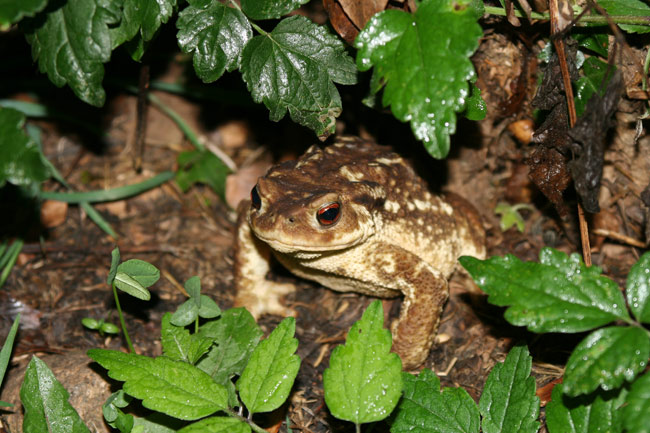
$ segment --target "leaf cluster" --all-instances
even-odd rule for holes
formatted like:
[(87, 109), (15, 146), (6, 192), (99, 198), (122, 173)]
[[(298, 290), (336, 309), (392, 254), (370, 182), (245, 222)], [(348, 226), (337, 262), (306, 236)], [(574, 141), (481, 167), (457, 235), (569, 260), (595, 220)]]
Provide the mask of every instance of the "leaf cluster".
[[(577, 346), (568, 359), (563, 384), (553, 389), (553, 403), (546, 407), (550, 433), (569, 431), (574, 422), (587, 423), (591, 412), (596, 410), (603, 411), (611, 431), (648, 432), (650, 428), (650, 380), (647, 373), (640, 375), (646, 368), (650, 354), (650, 333), (643, 325), (650, 324), (650, 253), (645, 253), (632, 268), (628, 276), (625, 297), (615, 282), (601, 274), (602, 270), (598, 266), (586, 267), (578, 254), (568, 255), (550, 248), (543, 248), (538, 262), (523, 262), (511, 255), (484, 260), (468, 257), (460, 258), (461, 263), (493, 304), (506, 307), (505, 318), (514, 325), (523, 326), (534, 332), (555, 332), (570, 333), (591, 331)], [(621, 411), (624, 416), (618, 416), (616, 411)]]

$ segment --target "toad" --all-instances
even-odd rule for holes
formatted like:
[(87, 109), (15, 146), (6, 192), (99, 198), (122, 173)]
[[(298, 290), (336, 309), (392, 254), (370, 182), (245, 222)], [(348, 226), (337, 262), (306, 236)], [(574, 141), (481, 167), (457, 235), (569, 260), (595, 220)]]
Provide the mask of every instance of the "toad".
[(399, 354), (406, 369), (416, 368), (424, 362), (433, 343), (448, 294), (448, 279), (456, 267), (458, 257), (464, 255), (485, 258), (485, 233), (476, 210), (466, 200), (454, 195), (440, 197), (429, 192), (425, 183), (405, 160), (385, 147), (353, 137), (344, 137), (328, 147), (311, 146), (300, 159), (273, 166), (251, 191), (251, 201), (240, 206), (235, 254), (236, 305), (244, 305), (256, 318), (265, 313), (289, 315), (294, 313), (278, 300), (295, 288), (292, 284), (273, 282), (266, 279), (271, 254), (293, 274), (340, 292), (355, 292), (382, 298), (404, 296), (399, 317), (392, 325), (394, 351)]

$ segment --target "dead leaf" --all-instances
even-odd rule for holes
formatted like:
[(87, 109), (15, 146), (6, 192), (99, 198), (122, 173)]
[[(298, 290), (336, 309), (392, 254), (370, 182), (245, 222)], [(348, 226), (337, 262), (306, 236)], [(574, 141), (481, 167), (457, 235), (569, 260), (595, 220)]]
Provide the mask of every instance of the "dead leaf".
[(49, 229), (59, 226), (65, 222), (67, 215), (68, 204), (66, 202), (50, 200), (47, 200), (42, 203), (40, 211), (40, 219), (42, 226)]
[(361, 1), (355, 0), (323, 0), (323, 5), (329, 16), (330, 22), (335, 30), (347, 43), (352, 44), (357, 35), (367, 22), (373, 15), (386, 9), (389, 0), (365, 0)]

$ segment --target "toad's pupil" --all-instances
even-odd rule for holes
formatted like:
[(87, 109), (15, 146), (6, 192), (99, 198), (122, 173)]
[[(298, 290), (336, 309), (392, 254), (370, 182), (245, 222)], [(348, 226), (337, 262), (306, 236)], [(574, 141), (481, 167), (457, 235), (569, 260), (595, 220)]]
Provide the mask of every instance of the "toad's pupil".
[(318, 211), (317, 216), (319, 223), (323, 225), (329, 225), (333, 224), (338, 220), (340, 213), (340, 207), (339, 203), (332, 203), (326, 206), (325, 206)]
[(257, 186), (255, 186), (251, 191), (251, 199), (252, 207), (256, 209), (257, 210), (259, 210), (261, 206), (261, 199), (257, 190)]

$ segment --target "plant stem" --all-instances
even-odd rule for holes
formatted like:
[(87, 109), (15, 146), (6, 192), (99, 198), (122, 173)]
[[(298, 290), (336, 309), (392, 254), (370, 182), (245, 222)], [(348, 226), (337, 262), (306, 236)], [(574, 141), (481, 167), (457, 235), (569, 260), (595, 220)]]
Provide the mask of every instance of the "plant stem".
[(194, 333), (198, 333), (199, 329), (199, 317), (198, 314), (195, 320), (195, 329)]
[(240, 415), (229, 408), (225, 410), (230, 416), (236, 418), (241, 421), (247, 423), (251, 428), (251, 429), (257, 433), (268, 433), (266, 430), (260, 427), (250, 420)]
[[(608, 16), (615, 24), (625, 24), (650, 26), (650, 17), (630, 16)], [(580, 26), (603, 26), (608, 25), (607, 17), (596, 15), (586, 15), (581, 18), (577, 25)], [(485, 13), (492, 15), (502, 16), (506, 16), (507, 14), (504, 8), (493, 6), (485, 6)], [(541, 20), (549, 20), (550, 18), (549, 13), (541, 13), (533, 12), (530, 18)], [(514, 11), (516, 17), (525, 18), (524, 14), (517, 10)]]
[(118, 313), (124, 336), (130, 351), (130, 353), (135, 353), (135, 351), (127, 331), (124, 319), (123, 314), (119, 301), (116, 285), (113, 283), (112, 285), (116, 306)]
[[(262, 35), (266, 36), (269, 34), (261, 28), (252, 21), (247, 17), (246, 18), (250, 24), (256, 31)], [(243, 13), (243, 12), (240, 6), (234, 0), (230, 0), (230, 4), (236, 9)]]
[(357, 423), (355, 423), (355, 429), (356, 433), (361, 433), (361, 424)]
[(197, 150), (201, 151), (205, 151), (205, 146), (201, 143), (196, 134), (186, 122), (173, 110), (165, 104), (153, 93), (149, 92), (147, 95), (148, 100), (166, 115), (172, 119), (185, 135), (190, 142), (194, 145)]

